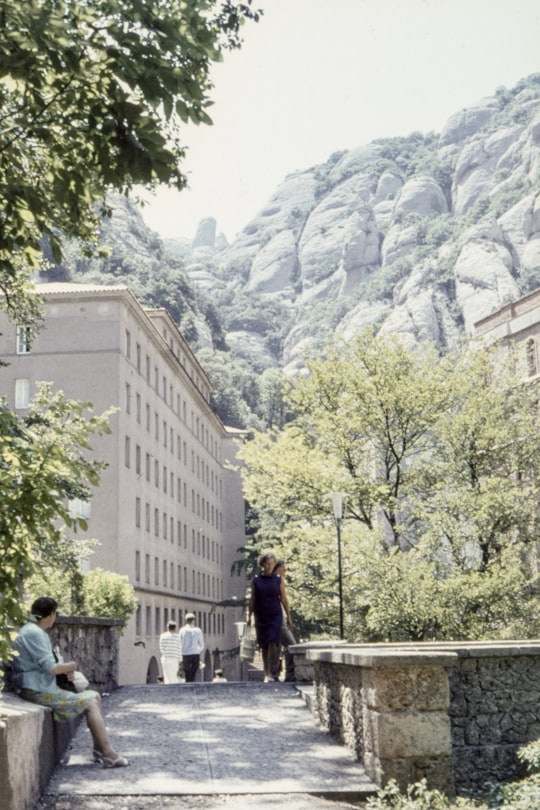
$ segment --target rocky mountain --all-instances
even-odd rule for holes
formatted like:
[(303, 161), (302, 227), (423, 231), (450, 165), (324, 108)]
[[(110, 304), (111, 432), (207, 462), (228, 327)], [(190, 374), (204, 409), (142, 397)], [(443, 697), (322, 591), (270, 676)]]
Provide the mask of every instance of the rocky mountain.
[(196, 351), (216, 386), (215, 407), (224, 421), (235, 426), (270, 424), (276, 407), (276, 369), (292, 375), (301, 371), (307, 356), (320, 350), (336, 334), (347, 338), (369, 325), (384, 332), (400, 333), (412, 342), (430, 340), (444, 350), (472, 334), (475, 322), (505, 303), (540, 285), (540, 74), (535, 74), (450, 116), (441, 133), (414, 133), (407, 137), (378, 139), (367, 145), (332, 155), (325, 163), (289, 175), (231, 245), (218, 233), (215, 220), (203, 220), (192, 242), (160, 239), (146, 227), (135, 204), (123, 198), (112, 201), (113, 217), (103, 221), (101, 237), (102, 255), (84, 256), (76, 245), (68, 246), (64, 266), (55, 268), (50, 277), (113, 284), (124, 278), (145, 305), (167, 307)]
[(510, 91), (503, 89), (450, 117), (441, 133), (377, 140), (365, 146), (332, 155), (326, 163), (289, 175), (231, 245), (222, 246), (212, 220), (202, 223), (185, 267), (192, 282), (210, 292), (224, 319), (225, 340), (232, 351), (260, 369), (275, 365), (292, 374), (302, 366), (304, 357), (336, 333), (348, 337), (371, 323), (379, 330), (404, 334), (413, 341), (430, 340), (443, 348), (472, 333), (475, 322), (498, 307), (540, 284), (540, 73), (522, 81)]

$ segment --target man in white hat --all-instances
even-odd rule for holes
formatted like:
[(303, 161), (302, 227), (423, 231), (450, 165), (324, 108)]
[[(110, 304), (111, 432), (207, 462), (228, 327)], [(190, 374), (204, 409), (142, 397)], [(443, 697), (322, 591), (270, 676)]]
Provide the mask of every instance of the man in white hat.
[(194, 682), (200, 663), (200, 655), (204, 648), (204, 639), (201, 629), (195, 625), (195, 615), (191, 613), (185, 615), (185, 623), (179, 634), (182, 657), (182, 665), (184, 672), (186, 683)]

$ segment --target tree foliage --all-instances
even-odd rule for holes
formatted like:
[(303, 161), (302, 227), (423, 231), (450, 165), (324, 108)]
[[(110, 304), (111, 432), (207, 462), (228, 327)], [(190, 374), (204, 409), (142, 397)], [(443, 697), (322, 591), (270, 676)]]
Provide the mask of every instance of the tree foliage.
[(137, 608), (137, 601), (135, 597), (134, 589), (127, 576), (96, 568), (83, 575), (83, 585), (82, 589), (85, 613), (89, 616), (118, 618), (127, 621)]
[(259, 15), (250, 9), (251, 0), (239, 4), (228, 0), (159, 0), (150, 4), (141, 0), (26, 0), (23, 4), (0, 0), (2, 35), (0, 49), (0, 205), (3, 215), (0, 224), (0, 288), (13, 300), (13, 284), (18, 272), (18, 261), (33, 269), (41, 269), (43, 239), (47, 239), (54, 261), (61, 261), (61, 238), (71, 235), (91, 243), (100, 214), (107, 210), (105, 195), (110, 188), (126, 193), (138, 183), (149, 187), (161, 182), (181, 189), (187, 181), (180, 168), (185, 153), (181, 138), (183, 123), (211, 123), (208, 113), (211, 92), (210, 67), (227, 49), (240, 46), (239, 31), (244, 19)]
[(0, 404), (0, 491), (2, 495), (2, 508), (0, 512), (0, 660), (7, 660), (11, 635), (10, 626), (20, 625), (26, 619), (22, 606), (24, 583), (39, 567), (45, 554), (50, 561), (51, 549), (58, 550), (62, 542), (61, 524), (73, 529), (88, 527), (83, 519), (71, 516), (69, 501), (74, 499), (89, 500), (92, 487), (98, 484), (102, 463), (89, 457), (90, 436), (108, 433), (108, 414), (89, 416), (90, 405), (66, 399), (61, 392), (53, 393), (50, 384), (42, 384), (26, 415), (20, 419)]
[(365, 332), (352, 344), (334, 345), (324, 359), (309, 363), (309, 375), (293, 384), (288, 403), (297, 416), (281, 430), (258, 434), (241, 449), (246, 497), (259, 516), (258, 545), (273, 545), (288, 559), (290, 585), (296, 612), (327, 633), (337, 626), (337, 591), (336, 534), (327, 493), (338, 490), (348, 493), (342, 531), (347, 632), (350, 638), (380, 640), (498, 637), (515, 633), (526, 637), (538, 631), (538, 603), (531, 557), (538, 530), (537, 510), (540, 454), (540, 425), (535, 392), (518, 381), (510, 366), (494, 365), (489, 353), (478, 348), (457, 356), (440, 357), (428, 346), (411, 351), (400, 340)]

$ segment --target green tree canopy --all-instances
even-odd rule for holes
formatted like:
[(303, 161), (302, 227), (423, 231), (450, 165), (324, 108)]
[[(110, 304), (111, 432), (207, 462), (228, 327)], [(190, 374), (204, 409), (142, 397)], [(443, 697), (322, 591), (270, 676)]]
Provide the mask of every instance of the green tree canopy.
[(23, 3), (0, 0), (2, 35), (0, 45), (0, 191), (0, 285), (9, 303), (14, 301), (14, 284), (19, 268), (17, 262), (36, 270), (42, 263), (41, 240), (47, 239), (55, 261), (60, 261), (62, 236), (73, 236), (91, 242), (99, 215), (107, 209), (97, 207), (109, 188), (126, 193), (138, 183), (149, 187), (162, 182), (181, 189), (187, 181), (181, 170), (184, 151), (181, 126), (188, 122), (211, 124), (208, 114), (211, 90), (210, 67), (228, 49), (240, 46), (239, 29), (245, 18), (258, 18), (258, 13), (250, 9), (251, 0), (239, 3), (228, 0), (97, 0), (27, 0)]
[(62, 526), (86, 529), (86, 522), (70, 513), (69, 501), (74, 499), (89, 500), (92, 487), (98, 484), (103, 463), (89, 458), (90, 436), (109, 432), (108, 415), (91, 416), (89, 404), (67, 400), (61, 392), (53, 393), (50, 384), (42, 384), (26, 415), (20, 419), (4, 407), (0, 405), (0, 491), (2, 495), (2, 508), (0, 512), (0, 660), (7, 660), (11, 638), (10, 625), (20, 625), (26, 618), (22, 606), (22, 590), (24, 583), (39, 566), (45, 553), (50, 564), (52, 553), (62, 554)]
[(478, 348), (455, 357), (440, 357), (428, 346), (411, 351), (397, 339), (366, 333), (351, 344), (334, 345), (324, 359), (309, 364), (309, 374), (293, 385), (288, 402), (297, 416), (281, 430), (259, 434), (241, 448), (246, 497), (259, 516), (258, 543), (267, 548), (271, 544), (288, 560), (291, 602), (306, 623), (328, 633), (337, 626), (337, 586), (336, 535), (328, 493), (338, 490), (348, 493), (342, 529), (347, 635), (353, 639), (389, 640), (494, 637), (514, 632), (526, 637), (538, 631), (538, 602), (531, 556), (538, 529), (540, 426), (535, 390), (519, 382), (510, 368), (499, 363), (495, 372), (493, 356)]

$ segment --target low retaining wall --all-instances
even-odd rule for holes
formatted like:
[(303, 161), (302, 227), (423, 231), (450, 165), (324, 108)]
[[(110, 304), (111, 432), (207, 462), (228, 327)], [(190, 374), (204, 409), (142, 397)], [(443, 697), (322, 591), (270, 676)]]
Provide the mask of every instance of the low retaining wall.
[(89, 681), (90, 687), (101, 693), (110, 692), (118, 687), (119, 659), (119, 643), (120, 633), (125, 624), (124, 620), (103, 618), (58, 616), (49, 633), (52, 644), (58, 646), (65, 660), (76, 660), (78, 669), (83, 672)]
[[(76, 722), (60, 723), (54, 722), (51, 710), (25, 701), (12, 692), (1, 692), (0, 698), (0, 810), (32, 810), (47, 784), (54, 768), (66, 750), (76, 727)], [(53, 628), (49, 632), (53, 645), (58, 644), (65, 660), (75, 660), (90, 682), (90, 687), (102, 693), (114, 691), (118, 683), (118, 662), (119, 632), (125, 622), (119, 620), (81, 617), (58, 617)]]
[(516, 754), (519, 747), (540, 737), (540, 642), (472, 643), (349, 645), (320, 648), (304, 644), (291, 648), (301, 667), (313, 666), (314, 710), (320, 725), (349, 747), (363, 764), (369, 777), (382, 787), (392, 778), (403, 788), (425, 777), (430, 787), (442, 790), (449, 795), (480, 787), (487, 781), (503, 781), (523, 773)]

